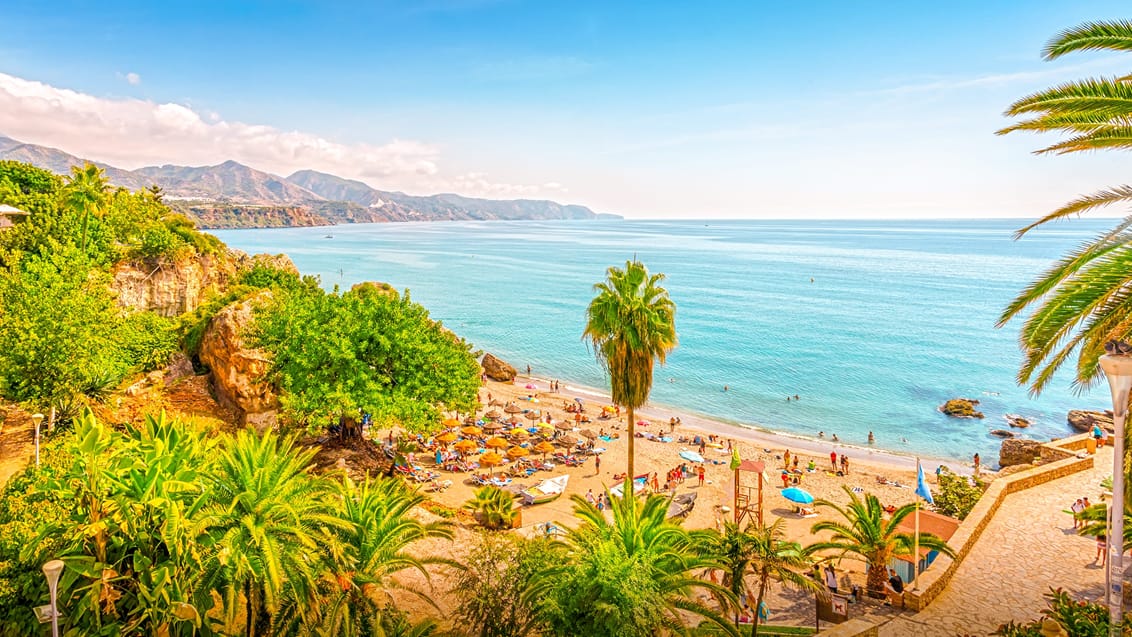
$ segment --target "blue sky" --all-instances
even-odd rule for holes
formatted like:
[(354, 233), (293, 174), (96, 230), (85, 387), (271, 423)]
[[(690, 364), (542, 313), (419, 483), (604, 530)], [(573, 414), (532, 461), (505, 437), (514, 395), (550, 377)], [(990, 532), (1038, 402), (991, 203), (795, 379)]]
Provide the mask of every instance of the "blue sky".
[(419, 2), (121, 2), (15, 2), (0, 4), (0, 133), (129, 167), (155, 163), (206, 164), (232, 158), (280, 174), (307, 166), (365, 180), (376, 187), (422, 193), (452, 190), (473, 195), (546, 197), (637, 217), (891, 217), (1037, 216), (1080, 193), (1122, 183), (1128, 156), (1034, 157), (1029, 152), (1050, 140), (1030, 136), (994, 137), (1006, 105), (1022, 95), (1071, 78), (1132, 71), (1132, 56), (1081, 53), (1051, 64), (1039, 59), (1040, 46), (1055, 33), (1084, 20), (1132, 17), (1130, 7), (1115, 2), (789, 3), (774, 2), (645, 3), (430, 0)]

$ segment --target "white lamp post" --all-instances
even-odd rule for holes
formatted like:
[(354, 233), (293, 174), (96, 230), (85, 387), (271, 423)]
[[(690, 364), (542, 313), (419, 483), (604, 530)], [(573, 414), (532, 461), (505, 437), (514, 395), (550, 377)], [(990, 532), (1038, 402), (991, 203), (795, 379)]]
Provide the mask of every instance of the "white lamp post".
[(1132, 356), (1107, 354), (1100, 357), (1100, 364), (1109, 383), (1113, 402), (1114, 426), (1113, 496), (1108, 519), (1108, 531), (1106, 535), (1108, 556), (1108, 569), (1106, 575), (1106, 600), (1110, 615), (1110, 637), (1118, 637), (1122, 634), (1123, 566), (1124, 485), (1125, 481), (1124, 450), (1124, 430), (1130, 391), (1132, 387)]
[(50, 594), (50, 607), (53, 637), (59, 637), (59, 632), (57, 598), (57, 588), (59, 579), (64, 567), (64, 563), (60, 560), (55, 559), (46, 563), (42, 568), (48, 582)]
[(34, 425), (35, 445), (35, 452), (36, 468), (38, 469), (40, 465), (40, 426), (44, 417), (42, 413), (36, 413), (31, 416)]

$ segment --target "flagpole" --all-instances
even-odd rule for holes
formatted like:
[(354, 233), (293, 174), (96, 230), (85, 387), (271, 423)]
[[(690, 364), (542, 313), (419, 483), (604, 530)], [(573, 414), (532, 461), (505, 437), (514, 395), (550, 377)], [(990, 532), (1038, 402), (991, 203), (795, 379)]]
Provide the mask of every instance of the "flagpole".
[[(918, 578), (919, 562), (919, 538), (920, 528), (919, 512), (921, 495), (917, 492), (915, 500), (914, 541), (913, 566), (913, 574), (912, 589), (916, 591)], [(922, 479), (922, 467), (917, 457), (917, 471), (918, 487), (919, 483)]]

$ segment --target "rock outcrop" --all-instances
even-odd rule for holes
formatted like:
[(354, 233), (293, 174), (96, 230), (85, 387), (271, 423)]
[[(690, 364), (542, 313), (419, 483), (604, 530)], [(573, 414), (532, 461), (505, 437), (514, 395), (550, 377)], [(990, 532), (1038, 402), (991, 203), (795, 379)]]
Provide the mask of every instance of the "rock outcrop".
[(1005, 467), (1016, 465), (1028, 465), (1041, 455), (1041, 443), (1035, 440), (1012, 438), (1003, 441), (1000, 448), (999, 465)]
[(979, 404), (979, 401), (975, 399), (959, 398), (949, 400), (938, 409), (943, 413), (949, 416), (963, 418), (985, 418), (984, 414), (976, 410), (975, 406)]
[(263, 290), (243, 300), (235, 302), (219, 311), (210, 321), (202, 337), (199, 357), (202, 363), (210, 368), (218, 401), (223, 405), (237, 409), (242, 424), (250, 424), (261, 430), (275, 425), (279, 405), (275, 387), (265, 379), (271, 363), (269, 354), (245, 344), (242, 333), (253, 319), (254, 307), (271, 299), (271, 291)]
[(1092, 430), (1094, 426), (1098, 424), (1104, 429), (1110, 432), (1114, 431), (1113, 417), (1113, 413), (1107, 410), (1103, 412), (1097, 411), (1075, 410), (1070, 410), (1067, 415), (1067, 422), (1073, 429), (1079, 432), (1088, 432)]
[(260, 255), (250, 256), (240, 251), (233, 250), (218, 254), (206, 254), (176, 262), (164, 260), (148, 263), (119, 263), (114, 267), (112, 287), (117, 295), (119, 305), (153, 311), (163, 316), (172, 317), (194, 310), (209, 296), (225, 288), (240, 274), (257, 265), (264, 265), (298, 274), (297, 268), (286, 255)]
[(485, 374), (490, 378), (497, 381), (508, 382), (513, 380), (516, 376), (517, 372), (514, 367), (491, 354), (487, 353), (483, 358), (481, 364)]
[(1002, 438), (1012, 438), (1016, 435), (1012, 432), (1007, 430), (998, 429), (989, 431), (991, 435)]

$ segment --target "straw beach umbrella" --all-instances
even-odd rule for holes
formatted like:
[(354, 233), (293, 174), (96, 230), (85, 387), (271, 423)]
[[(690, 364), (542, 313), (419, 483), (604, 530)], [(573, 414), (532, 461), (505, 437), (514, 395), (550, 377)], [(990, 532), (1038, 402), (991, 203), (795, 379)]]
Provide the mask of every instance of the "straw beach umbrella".
[(467, 453), (478, 448), (478, 444), (470, 440), (465, 439), (459, 441), (455, 443), (454, 448), (458, 451), (462, 453)]
[(497, 410), (494, 409), (489, 411), (485, 414), (485, 418), (492, 420), (497, 420), (503, 415)]
[(502, 449), (507, 448), (510, 444), (507, 440), (501, 437), (493, 437), (486, 442), (486, 447), (493, 449)]
[(489, 406), (497, 407), (498, 406), (503, 406), (504, 404), (503, 402), (498, 399), (493, 399), (489, 402)]
[(515, 428), (509, 432), (510, 436), (515, 439), (521, 440), (525, 440), (529, 437), (529, 433), (527, 430), (520, 428)]
[(521, 408), (514, 404), (508, 404), (504, 409), (505, 413), (510, 414), (517, 414), (523, 412), (522, 408)]
[(573, 425), (565, 421), (561, 421), (554, 425), (555, 428), (562, 431), (569, 431), (573, 429)]
[(512, 459), (512, 460), (524, 457), (528, 455), (528, 451), (520, 446), (515, 446), (508, 449), (507, 454), (508, 458)]
[(530, 411), (525, 414), (525, 417), (529, 420), (536, 421), (540, 419), (540, 415), (534, 411)]
[(584, 429), (579, 432), (581, 436), (591, 440), (597, 438), (597, 434), (591, 430), (587, 429)]
[(496, 422), (488, 422), (482, 427), (486, 431), (498, 431), (503, 429), (503, 424)]
[(466, 426), (460, 430), (464, 435), (469, 436), (477, 436), (482, 435), (482, 431), (479, 427), (473, 426)]
[(488, 466), (491, 470), (492, 475), (493, 473), (493, 468), (501, 464), (503, 459), (501, 455), (493, 451), (486, 452), (479, 458), (479, 463), (484, 466)]
[(571, 447), (577, 444), (578, 440), (571, 436), (565, 435), (567, 436), (562, 436), (557, 439), (557, 443), (563, 446)]
[(459, 420), (455, 418), (449, 418), (444, 420), (442, 424), (446, 428), (452, 428), (457, 427), (461, 424)]
[(543, 455), (544, 459), (548, 453), (551, 453), (555, 450), (554, 445), (547, 441), (542, 441), (536, 445), (533, 449), (534, 451)]
[(449, 431), (441, 434), (436, 437), (437, 441), (443, 444), (448, 444), (454, 442), (457, 438), (457, 434), (451, 431)]

